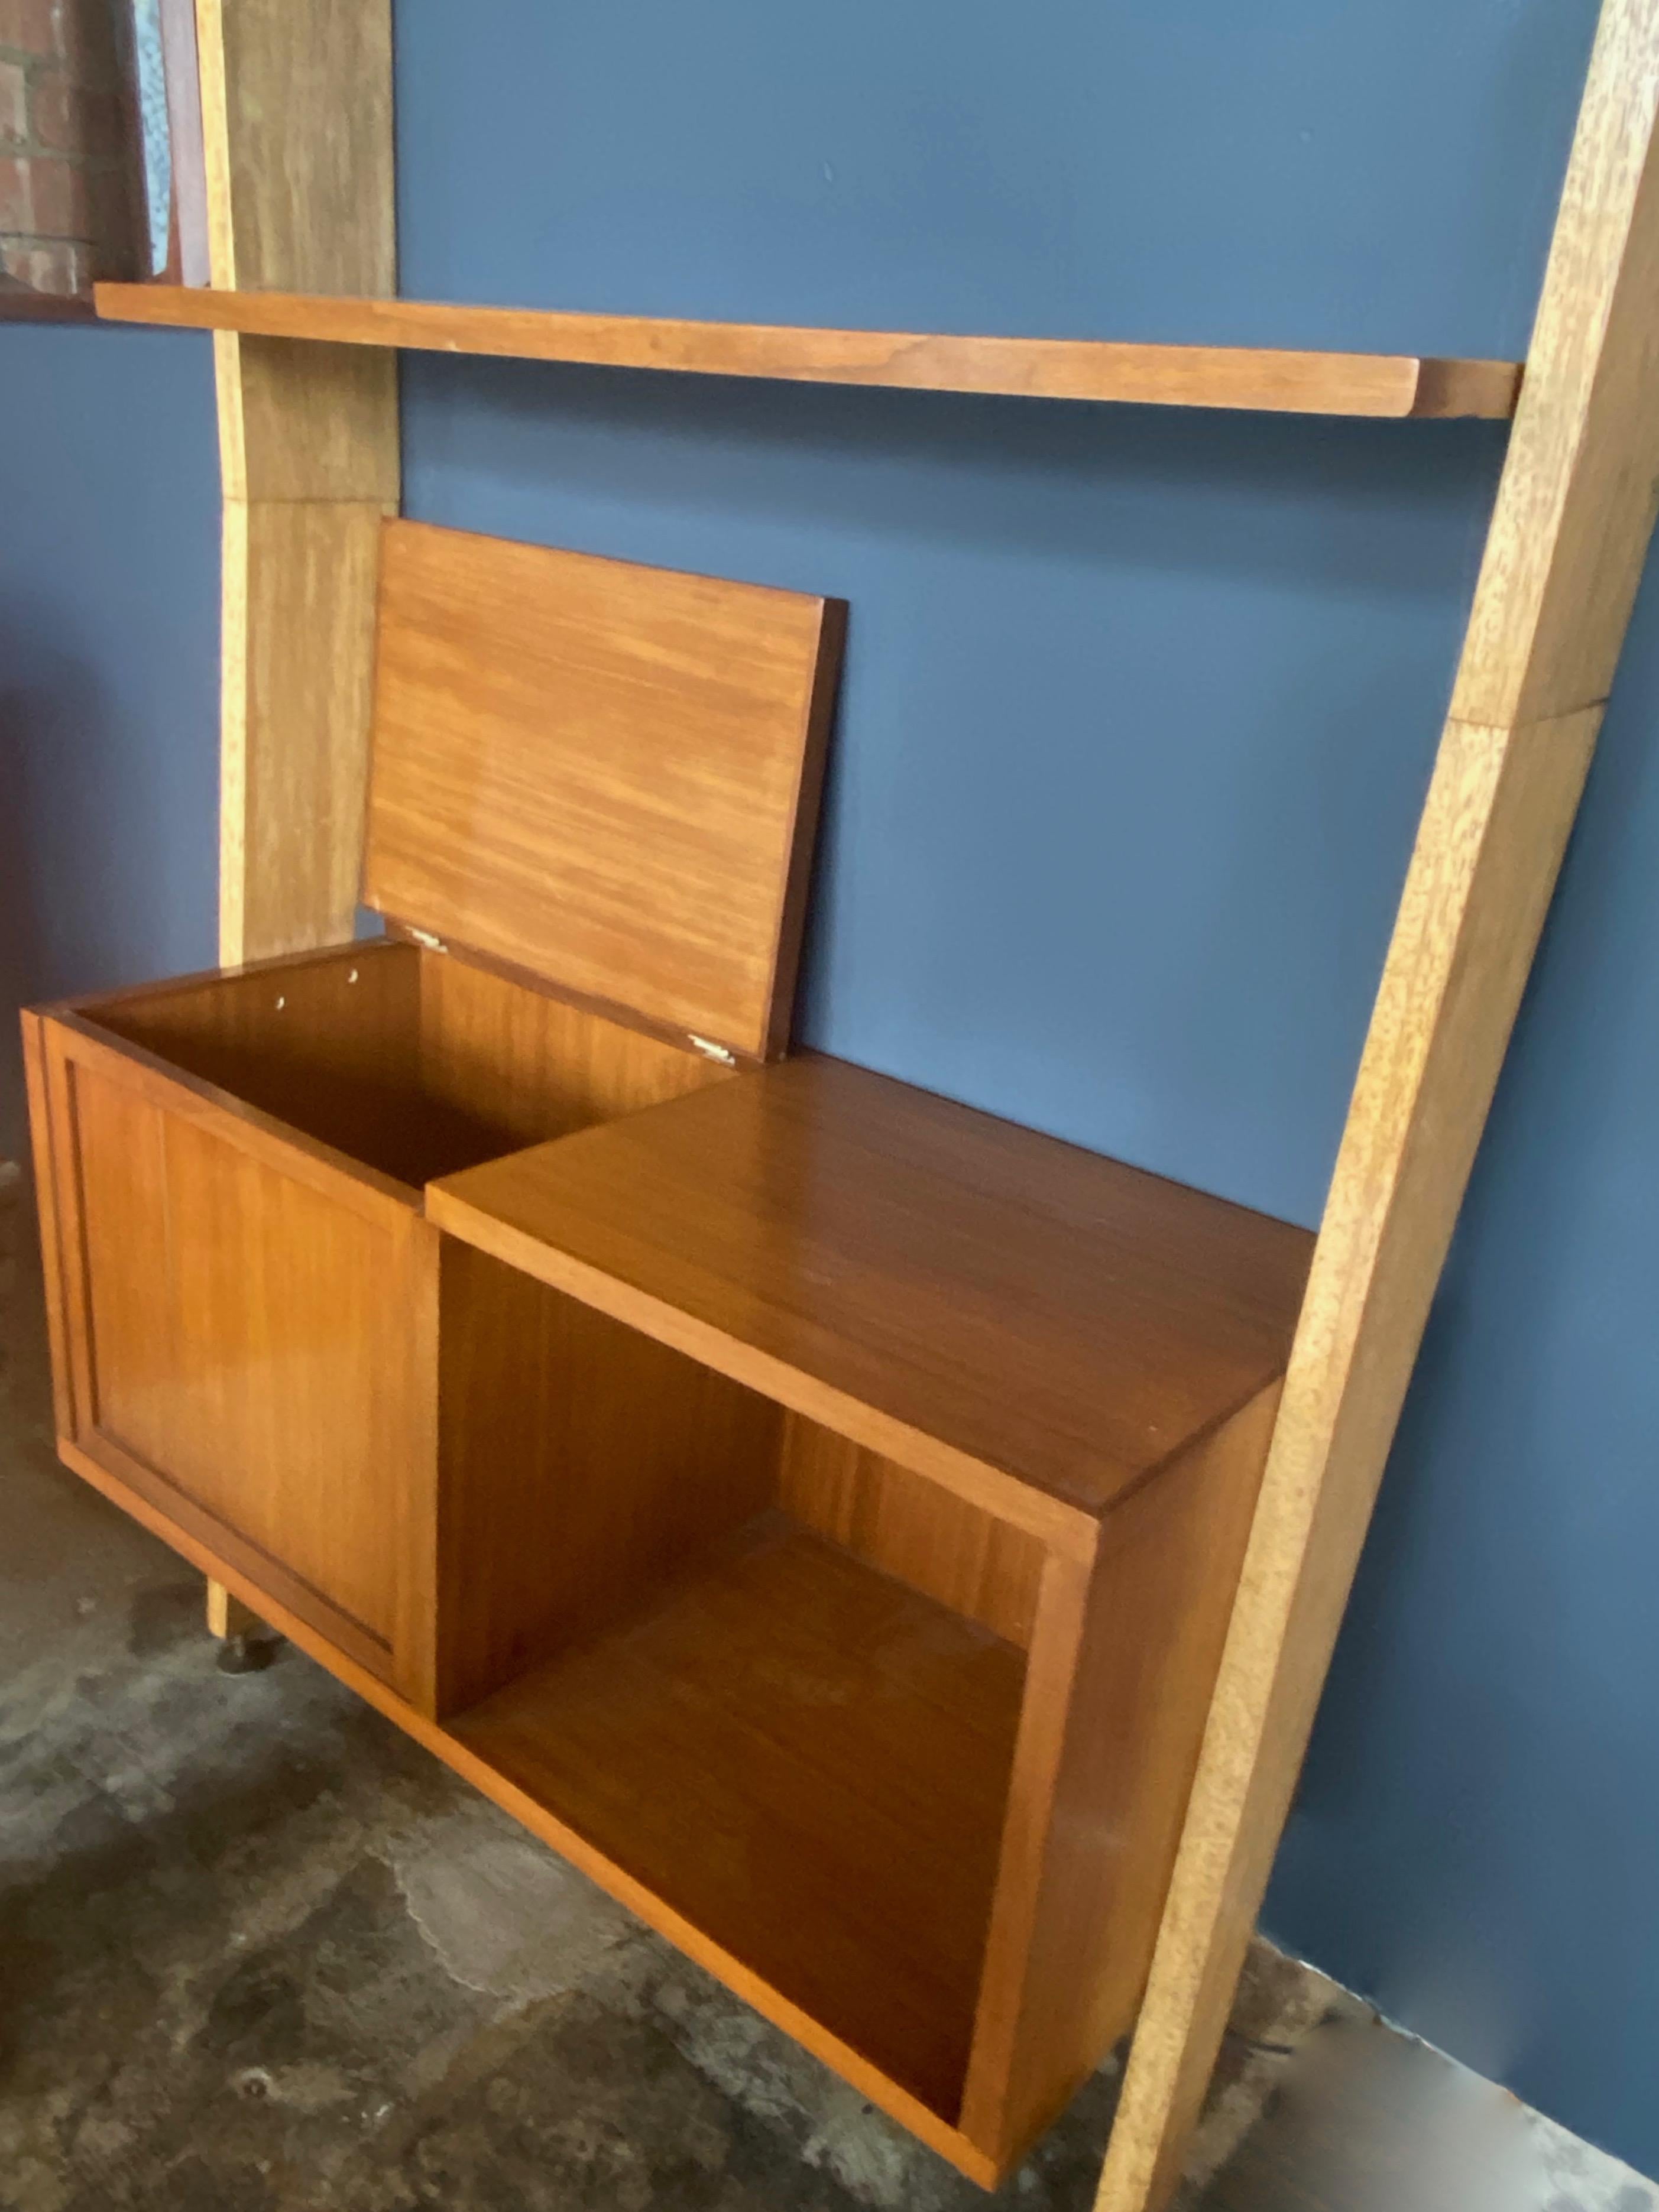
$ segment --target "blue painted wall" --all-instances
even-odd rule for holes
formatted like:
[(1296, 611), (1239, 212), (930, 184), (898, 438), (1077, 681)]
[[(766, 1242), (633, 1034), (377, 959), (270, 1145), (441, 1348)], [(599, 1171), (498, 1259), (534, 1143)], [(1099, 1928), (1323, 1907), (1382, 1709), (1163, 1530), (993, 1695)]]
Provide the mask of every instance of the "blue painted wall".
[(216, 943), (219, 495), (210, 340), (67, 325), (0, 324), (0, 1157), (17, 1155), (26, 1142), (16, 1004), (211, 963)]
[[(412, 358), (404, 377), (408, 508), (428, 519), (846, 595), (854, 623), (801, 1026), (829, 1048), (1309, 1222), (1316, 1217), (1444, 701), (1503, 440), (1490, 426), (1314, 424), (750, 385)], [(743, 0), (491, 0), (458, 25), (450, 0), (398, 0), (402, 281), (410, 294), (831, 323), (1515, 354), (1522, 350), (1591, 27), (1591, 0), (1404, 0), (1387, 11), (1276, 0), (1255, 7), (860, 0), (816, 13)], [(1643, 861), (1659, 836), (1659, 611), (1649, 592), (1395, 1462), (1267, 1915), (1275, 1933), (1576, 2128), (1656, 2171), (1650, 1842), (1659, 1807), (1659, 1640), (1650, 1605), (1659, 1395), (1651, 1355), (1659, 1140), (1648, 1126), (1659, 971), (1659, 895)], [(65, 453), (113, 435), (88, 415), (157, 405), (160, 485), (130, 460), (52, 524), (70, 553), (43, 585), (46, 614), (119, 678), (129, 596), (142, 588), (175, 620), (189, 699), (139, 696), (82, 799), (117, 868), (122, 935), (76, 892), (50, 910), (82, 981), (197, 957), (213, 848), (206, 802), (214, 606), (203, 552), (212, 424), (199, 347), (64, 335), (91, 368), (51, 420)], [(134, 808), (133, 763), (179, 795), (157, 834)], [(33, 388), (21, 337), (0, 331), (0, 405)]]

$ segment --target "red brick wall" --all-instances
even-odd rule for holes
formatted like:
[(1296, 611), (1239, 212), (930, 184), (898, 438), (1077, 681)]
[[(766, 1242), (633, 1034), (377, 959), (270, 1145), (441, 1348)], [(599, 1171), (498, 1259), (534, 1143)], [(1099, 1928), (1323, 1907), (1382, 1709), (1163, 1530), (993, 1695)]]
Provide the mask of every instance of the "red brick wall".
[(94, 278), (137, 274), (139, 241), (131, 106), (125, 85), (116, 0), (0, 0), (0, 270), (37, 292), (69, 295), (87, 293)]

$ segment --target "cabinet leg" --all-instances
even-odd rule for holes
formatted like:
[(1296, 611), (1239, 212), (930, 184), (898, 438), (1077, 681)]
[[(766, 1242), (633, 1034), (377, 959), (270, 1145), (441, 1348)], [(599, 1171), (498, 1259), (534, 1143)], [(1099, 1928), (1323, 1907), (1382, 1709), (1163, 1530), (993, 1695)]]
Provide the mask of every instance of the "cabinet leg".
[(206, 1583), (206, 1618), (209, 1632), (221, 1642), (217, 1662), (220, 1670), (229, 1674), (257, 1671), (270, 1664), (276, 1638), (258, 1617), (224, 1585), (209, 1577)]

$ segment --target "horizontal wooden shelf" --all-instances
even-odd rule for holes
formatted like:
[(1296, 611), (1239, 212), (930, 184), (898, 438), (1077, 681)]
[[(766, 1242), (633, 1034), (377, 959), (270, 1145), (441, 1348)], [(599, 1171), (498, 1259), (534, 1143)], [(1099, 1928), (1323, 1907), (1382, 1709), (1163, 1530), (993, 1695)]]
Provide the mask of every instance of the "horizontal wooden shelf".
[(1307, 1231), (830, 1058), (805, 1054), (755, 1074), (434, 1182), (426, 1194), (428, 1217), (456, 1237), (947, 1486), (962, 1489), (1049, 1542), (1092, 1541), (1091, 1518), (1236, 1412), (1283, 1372), (1312, 1249)]
[(676, 1583), (592, 1641), (544, 1663), (451, 1723), (457, 1741), (792, 2005), (799, 2008), (949, 2124), (957, 2118), (971, 2039), (1024, 1677), (1024, 1653), (777, 1514), (768, 1513)]
[(1508, 416), (1513, 413), (1522, 372), (1517, 362), (1384, 355), (816, 329), (441, 304), (400, 300), (103, 283), (96, 287), (97, 310), (105, 319), (315, 341), (774, 380), (1237, 410), (1385, 417)]

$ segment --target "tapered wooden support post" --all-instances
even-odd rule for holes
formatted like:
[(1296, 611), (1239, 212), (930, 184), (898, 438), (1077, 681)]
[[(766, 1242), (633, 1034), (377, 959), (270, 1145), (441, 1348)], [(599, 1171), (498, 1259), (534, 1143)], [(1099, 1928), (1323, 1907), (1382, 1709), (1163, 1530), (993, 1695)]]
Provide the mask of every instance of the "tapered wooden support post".
[[(394, 354), (216, 333), (214, 341), (222, 488), (220, 958), (225, 964), (344, 940), (352, 934), (357, 896), (367, 763), (376, 548), (381, 516), (398, 511), (400, 471)], [(395, 289), (391, 0), (196, 0), (210, 262), (215, 287), (388, 295)]]
[(1169, 2201), (1206, 2087), (1302, 1760), (1382, 1472), (1574, 814), (1653, 526), (1659, 471), (1659, 160), (1654, 149), (1659, 78), (1659, 0), (1607, 0), (1598, 31), (1516, 416), (1448, 720), (1345, 1131), (1177, 1861), (1097, 2200), (1097, 2212), (1149, 2212)]

